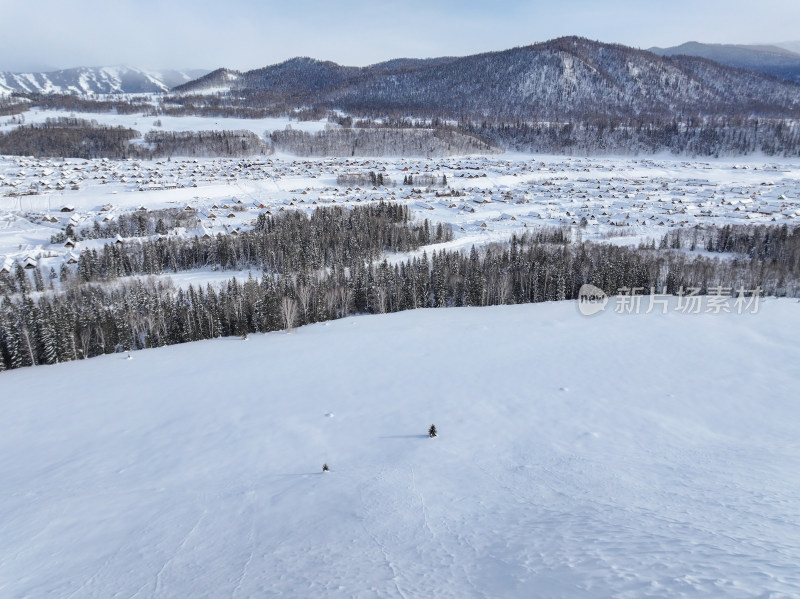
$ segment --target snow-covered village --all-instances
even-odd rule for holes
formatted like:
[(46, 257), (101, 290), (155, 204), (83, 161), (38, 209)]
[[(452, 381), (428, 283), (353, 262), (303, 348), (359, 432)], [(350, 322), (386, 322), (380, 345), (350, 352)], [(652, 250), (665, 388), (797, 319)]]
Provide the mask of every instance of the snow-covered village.
[(119, 24), (112, 37), (52, 2), (33, 20), (31, 8), (15, 0), (0, 15), (16, 24), (0, 37), (0, 554), (0, 595), (3, 599), (325, 597), (618, 599), (711, 597), (780, 599), (800, 596), (800, 405), (797, 401), (800, 317), (800, 42), (791, 42), (800, 7), (783, 0), (765, 0), (758, 15), (735, 3), (717, 10), (679, 0), (667, 9), (608, 0), (601, 11), (578, 2), (448, 6), (444, 1), (407, 6), (427, 18), (393, 20), (354, 0), (338, 6), (306, 2), (159, 7), (158, 18), (88, 0), (73, 8)]
[[(200, 236), (237, 235), (254, 229), (258, 215), (290, 210), (313, 211), (316, 207), (385, 201), (409, 207), (417, 217), (452, 226), (454, 238), (446, 247), (468, 247), (505, 240), (529, 227), (566, 226), (587, 238), (630, 244), (658, 237), (667, 229), (738, 225), (796, 225), (800, 216), (800, 160), (761, 160), (689, 161), (673, 158), (584, 158), (516, 155), (506, 156), (423, 159), (300, 159), (291, 156), (238, 159), (211, 158), (140, 161), (0, 158), (0, 188), (4, 193), (0, 262), (8, 269), (16, 262), (57, 269), (82, 251), (118, 241), (132, 244), (161, 234), (104, 238), (93, 235), (97, 227), (115, 221), (120, 214), (177, 209), (191, 213), (193, 226), (161, 232), (165, 235)], [(68, 225), (72, 234), (60, 240)]]

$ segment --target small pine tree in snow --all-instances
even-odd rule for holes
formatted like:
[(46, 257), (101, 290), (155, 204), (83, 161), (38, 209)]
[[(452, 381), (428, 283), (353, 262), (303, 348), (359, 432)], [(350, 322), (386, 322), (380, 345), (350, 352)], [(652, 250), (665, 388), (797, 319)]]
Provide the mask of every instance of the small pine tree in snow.
[(324, 463), (322, 467), (322, 471), (325, 472), (329, 472), (329, 468), (327, 464), (328, 463)]
[(429, 429), (428, 433), (430, 438), (436, 437), (437, 435), (437, 431), (435, 425), (432, 424)]

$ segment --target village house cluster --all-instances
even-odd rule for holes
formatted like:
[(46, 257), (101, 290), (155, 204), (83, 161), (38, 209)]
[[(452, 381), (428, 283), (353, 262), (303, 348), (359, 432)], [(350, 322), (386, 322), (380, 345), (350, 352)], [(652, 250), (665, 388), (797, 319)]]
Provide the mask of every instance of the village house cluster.
[[(149, 161), (99, 159), (95, 160), (0, 157), (0, 272), (12, 270), (15, 261), (30, 269), (76, 262), (80, 252), (101, 242), (81, 239), (80, 231), (113, 221), (122, 213), (179, 207), (197, 213), (198, 227), (167, 232), (171, 235), (238, 235), (253, 227), (258, 214), (294, 209), (311, 210), (319, 205), (388, 201), (405, 204), (433, 222), (450, 224), (464, 247), (502, 239), (533, 225), (573, 226), (584, 238), (621, 236), (654, 237), (671, 228), (721, 224), (792, 224), (800, 222), (800, 181), (796, 177), (798, 167), (782, 163), (709, 163), (677, 160), (478, 156), (430, 159), (297, 159), (272, 156), (248, 159), (204, 158)], [(365, 180), (369, 174), (377, 184), (339, 184), (349, 178)], [(66, 241), (51, 243), (54, 234), (71, 232)], [(102, 241), (122, 243), (136, 240), (119, 238)]]

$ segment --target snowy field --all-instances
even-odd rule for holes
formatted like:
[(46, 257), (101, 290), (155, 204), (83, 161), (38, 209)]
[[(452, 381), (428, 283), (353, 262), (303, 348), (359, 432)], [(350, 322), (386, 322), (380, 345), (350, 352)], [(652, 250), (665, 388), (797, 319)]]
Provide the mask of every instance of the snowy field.
[[(800, 165), (797, 161), (754, 159), (698, 161), (670, 158), (576, 158), (552, 156), (505, 155), (433, 159), (302, 159), (285, 156), (254, 157), (250, 159), (174, 159), (169, 161), (43, 160), (20, 157), (0, 157), (0, 262), (32, 260), (46, 268), (58, 268), (70, 255), (110, 240), (79, 241), (74, 249), (50, 243), (50, 238), (71, 224), (78, 233), (132, 211), (175, 208), (195, 210), (201, 222), (197, 230), (171, 230), (174, 235), (228, 234), (250, 230), (259, 212), (298, 209), (310, 211), (319, 206), (385, 200), (408, 205), (416, 217), (452, 225), (456, 236), (449, 249), (506, 240), (532, 226), (559, 225), (581, 228), (583, 239), (602, 238), (630, 244), (663, 235), (665, 229), (716, 224), (797, 224), (800, 220)], [(357, 187), (337, 184), (337, 176), (372, 172), (388, 177), (394, 185)], [(402, 186), (405, 176), (446, 178), (446, 186)], [(185, 128), (200, 126), (186, 119)]]
[[(11, 599), (114, 597), (511, 597), (562, 598), (796, 597), (800, 595), (800, 405), (797, 401), (800, 302), (767, 299), (756, 314), (616, 314), (611, 310), (590, 318), (579, 315), (575, 302), (500, 307), (429, 310), (347, 319), (274, 334), (201, 342), (65, 364), (8, 371), (0, 376), (0, 596)], [(424, 434), (433, 422), (441, 434), (434, 440)]]
[[(26, 125), (45, 123), (48, 119), (73, 118), (94, 121), (101, 125), (134, 129), (144, 135), (151, 131), (194, 131), (213, 130), (222, 131), (245, 130), (262, 136), (267, 132), (284, 129), (288, 126), (296, 130), (314, 132), (323, 130), (330, 123), (326, 120), (300, 121), (286, 117), (265, 118), (255, 119), (230, 117), (224, 118), (217, 118), (197, 116), (171, 116), (167, 115), (147, 116), (142, 114), (92, 113), (77, 113), (64, 110), (43, 109), (35, 108), (20, 113)], [(11, 117), (0, 117), (0, 132), (7, 132), (19, 126)]]

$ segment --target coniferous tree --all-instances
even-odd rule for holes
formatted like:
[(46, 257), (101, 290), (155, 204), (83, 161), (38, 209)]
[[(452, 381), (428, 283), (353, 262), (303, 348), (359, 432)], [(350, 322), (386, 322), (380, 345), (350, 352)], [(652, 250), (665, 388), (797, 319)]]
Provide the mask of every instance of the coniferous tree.
[(30, 282), (24, 268), (18, 261), (15, 265), (15, 277), (20, 291), (24, 294), (30, 292), (31, 290)]

